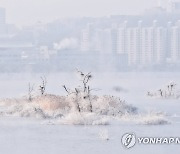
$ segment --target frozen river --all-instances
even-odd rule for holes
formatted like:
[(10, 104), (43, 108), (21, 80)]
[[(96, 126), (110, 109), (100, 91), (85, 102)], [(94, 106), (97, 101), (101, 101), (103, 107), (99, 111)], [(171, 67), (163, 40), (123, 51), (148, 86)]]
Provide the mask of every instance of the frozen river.
[[(136, 136), (147, 137), (180, 137), (180, 100), (172, 99), (167, 100), (163, 99), (148, 98), (146, 95), (148, 90), (157, 90), (171, 81), (174, 81), (180, 89), (180, 73), (110, 73), (95, 73), (92, 82), (92, 87), (96, 88), (99, 90), (92, 92), (98, 95), (106, 94), (119, 96), (128, 103), (137, 107), (140, 112), (159, 111), (166, 113), (168, 118), (171, 123), (166, 125), (144, 125), (127, 122), (121, 122), (111, 121), (110, 125), (102, 126), (83, 126), (61, 125), (56, 125), (48, 124), (46, 121), (29, 118), (9, 117), (0, 117), (0, 153), (5, 154), (61, 154), (85, 154), (121, 154), (129, 153), (138, 154), (143, 153), (150, 154), (154, 153), (163, 154), (175, 153), (179, 154), (180, 150), (180, 145), (141, 145), (137, 144), (134, 148), (128, 150), (123, 147), (121, 143), (122, 135), (129, 132), (134, 132)], [(33, 83), (38, 86), (41, 81), (40, 78), (41, 74), (2, 74), (0, 77), (0, 94), (1, 98), (12, 97), (21, 97), (27, 93), (28, 85), (29, 82)], [(48, 83), (47, 86), (47, 93), (66, 95), (62, 87), (65, 83), (69, 88), (79, 84), (79, 82), (74, 74), (60, 73), (62, 74), (48, 74), (46, 75)], [(100, 139), (99, 134), (103, 130), (108, 131), (109, 141), (107, 141)], [(113, 90), (118, 87), (119, 91)]]

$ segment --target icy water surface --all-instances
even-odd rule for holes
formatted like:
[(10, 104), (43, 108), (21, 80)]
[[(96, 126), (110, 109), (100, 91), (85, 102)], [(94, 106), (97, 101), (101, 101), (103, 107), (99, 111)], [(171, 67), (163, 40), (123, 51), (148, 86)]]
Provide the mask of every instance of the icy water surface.
[[(118, 96), (130, 104), (132, 104), (138, 108), (140, 112), (157, 111), (164, 112), (171, 123), (166, 125), (144, 125), (127, 122), (110, 121), (110, 125), (104, 126), (83, 126), (61, 125), (54, 125), (50, 124), (46, 121), (34, 119), (30, 119), (14, 117), (0, 117), (0, 153), (5, 154), (60, 154), (58, 153), (67, 154), (75, 153), (84, 154), (110, 154), (108, 153), (116, 154), (123, 153), (150, 154), (154, 153), (163, 154), (175, 153), (179, 154), (180, 150), (180, 145), (137, 145), (131, 149), (128, 150), (123, 147), (121, 143), (121, 139), (122, 135), (128, 132), (134, 132), (136, 136), (165, 137), (180, 137), (180, 100), (170, 99), (169, 100), (163, 99), (148, 98), (146, 95), (147, 91), (152, 90), (157, 90), (171, 81), (176, 82), (180, 89), (180, 73), (115, 73), (94, 73), (94, 77), (92, 81), (92, 87), (99, 90), (92, 92), (98, 95), (108, 94)], [(22, 75), (18, 74), (2, 74), (0, 77), (0, 98), (20, 97), (27, 94), (28, 84), (29, 82), (34, 83), (37, 87), (41, 81), (39, 77), (43, 74), (26, 74)], [(74, 74), (60, 73), (62, 74), (46, 74), (48, 83), (47, 92), (49, 93), (65, 95), (62, 85), (66, 85), (69, 87), (73, 87), (79, 84), (79, 82)], [(108, 131), (109, 141), (102, 140), (99, 136), (99, 133), (104, 130)], [(120, 91), (115, 91), (113, 87), (120, 87)]]

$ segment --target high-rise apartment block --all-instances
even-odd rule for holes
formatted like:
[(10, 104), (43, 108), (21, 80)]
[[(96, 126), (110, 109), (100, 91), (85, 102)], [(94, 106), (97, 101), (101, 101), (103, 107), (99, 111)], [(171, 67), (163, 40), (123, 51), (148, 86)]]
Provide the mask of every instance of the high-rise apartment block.
[(125, 55), (128, 57), (127, 62), (130, 67), (161, 65), (165, 64), (167, 62), (174, 63), (178, 63), (180, 60), (180, 21), (178, 21), (173, 27), (170, 21), (166, 26), (159, 26), (158, 21), (154, 20), (151, 26), (143, 26), (143, 21), (139, 21), (136, 26), (129, 26), (127, 21), (117, 26), (114, 23), (110, 29), (92, 29), (86, 28), (88, 29), (82, 31), (82, 37), (81, 46), (82, 51), (87, 50), (85, 51), (95, 50), (101, 53), (109, 53), (116, 54), (120, 57)]

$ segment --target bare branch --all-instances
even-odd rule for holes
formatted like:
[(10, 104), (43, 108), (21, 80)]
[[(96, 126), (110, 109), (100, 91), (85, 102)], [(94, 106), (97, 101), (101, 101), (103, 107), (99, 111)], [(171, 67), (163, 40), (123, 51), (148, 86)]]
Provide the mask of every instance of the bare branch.
[(68, 89), (67, 89), (65, 85), (63, 85), (63, 87), (68, 94), (69, 96), (70, 93)]

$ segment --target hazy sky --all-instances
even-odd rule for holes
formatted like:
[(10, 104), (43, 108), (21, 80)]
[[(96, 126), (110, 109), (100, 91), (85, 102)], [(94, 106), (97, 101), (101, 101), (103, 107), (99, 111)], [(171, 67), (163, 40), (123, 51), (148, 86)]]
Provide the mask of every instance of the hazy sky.
[(89, 16), (105, 16), (113, 14), (137, 14), (141, 12), (145, 9), (157, 5), (157, 1), (159, 0), (0, 0), (0, 7), (4, 7), (6, 8), (7, 16), (7, 22), (10, 23), (15, 23), (19, 25), (25, 25), (34, 23), (37, 21), (41, 21), (46, 22), (54, 20), (58, 18), (65, 17)]

